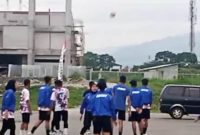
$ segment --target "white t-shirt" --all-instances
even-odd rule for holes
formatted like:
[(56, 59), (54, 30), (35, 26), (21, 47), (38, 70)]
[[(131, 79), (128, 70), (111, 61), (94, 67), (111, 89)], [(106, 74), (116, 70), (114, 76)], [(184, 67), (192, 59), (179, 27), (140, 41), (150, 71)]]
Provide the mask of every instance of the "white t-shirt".
[(30, 100), (30, 93), (28, 89), (24, 88), (21, 93), (20, 97), (21, 99), (20, 100), (20, 104), (21, 108), (20, 106), (21, 112), (22, 113), (30, 113), (30, 111), (28, 107), (27, 101)]
[(65, 88), (62, 88), (58, 89), (54, 88), (53, 91), (51, 98), (52, 101), (55, 101), (55, 111), (60, 111), (67, 110), (68, 106), (69, 92), (69, 90)]

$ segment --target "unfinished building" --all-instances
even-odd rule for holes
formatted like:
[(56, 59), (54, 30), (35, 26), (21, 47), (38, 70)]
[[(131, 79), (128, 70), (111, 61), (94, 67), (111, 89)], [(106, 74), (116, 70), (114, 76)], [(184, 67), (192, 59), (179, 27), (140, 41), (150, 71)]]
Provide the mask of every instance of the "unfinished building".
[(71, 8), (71, 0), (66, 0), (66, 12), (51, 12), (49, 9), (49, 12), (36, 12), (36, 5), (35, 0), (29, 0), (29, 11), (0, 11), (0, 65), (6, 65), (10, 64), (21, 65), (23, 64), (27, 65), (58, 64), (62, 47), (66, 40), (66, 45), (67, 49), (64, 62), (66, 66), (67, 65), (78, 66), (82, 64), (82, 60), (84, 52), (84, 40), (83, 25), (81, 21), (77, 22), (79, 26), (76, 26), (76, 22), (73, 18)]

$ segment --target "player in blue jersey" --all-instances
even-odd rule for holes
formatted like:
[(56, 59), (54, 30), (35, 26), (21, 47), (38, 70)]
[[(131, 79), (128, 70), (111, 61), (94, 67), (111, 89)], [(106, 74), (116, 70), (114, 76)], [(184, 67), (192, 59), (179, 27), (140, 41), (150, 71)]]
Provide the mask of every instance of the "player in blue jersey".
[(130, 82), (131, 86), (130, 93), (128, 101), (128, 105), (129, 117), (129, 121), (132, 122), (132, 126), (133, 132), (134, 135), (137, 135), (137, 123), (138, 123), (141, 134), (142, 132), (142, 125), (141, 121), (142, 105), (142, 96), (141, 92), (139, 88), (137, 88), (137, 81), (133, 80), (131, 81)]
[(4, 135), (9, 128), (10, 130), (10, 135), (15, 135), (15, 128), (16, 130), (14, 115), (15, 110), (16, 106), (16, 97), (15, 93), (17, 88), (18, 88), (18, 82), (17, 84), (16, 80), (10, 80), (7, 84), (6, 88), (4, 89), (6, 90), (3, 95), (2, 102), (2, 104), (1, 115), (3, 119), (2, 128), (0, 132), (0, 135)]
[(84, 115), (84, 120), (83, 125), (84, 125), (82, 129), (81, 130), (80, 134), (83, 135), (87, 132), (86, 131), (90, 129), (92, 121), (93, 121), (92, 111), (92, 107), (93, 103), (92, 101), (93, 95), (94, 97), (97, 92), (97, 88), (95, 83), (93, 83), (93, 84), (90, 89), (91, 89), (90, 92), (85, 95), (83, 101), (81, 105), (80, 112), (81, 115), (80, 120), (82, 120), (83, 113)]
[(122, 75), (121, 77), (120, 75), (120, 82), (116, 85), (113, 87), (113, 93), (114, 103), (116, 111), (117, 115), (118, 113), (119, 130), (119, 135), (122, 135), (123, 129), (123, 121), (127, 120), (126, 119), (126, 100), (129, 95), (130, 92), (128, 87), (125, 85), (126, 81), (126, 77)]
[(92, 108), (92, 112), (94, 119), (94, 135), (100, 135), (102, 132), (103, 134), (104, 135), (110, 135), (112, 132), (112, 119), (115, 124), (116, 124), (116, 117), (115, 110), (113, 102), (113, 97), (106, 92), (105, 93), (106, 86), (107, 88), (106, 82), (104, 79), (100, 79), (98, 82), (97, 87), (98, 85), (99, 90), (95, 96), (93, 97), (92, 101), (93, 103)]
[(150, 118), (150, 113), (152, 105), (153, 100), (153, 96), (152, 91), (148, 86), (149, 80), (147, 79), (143, 79), (142, 82), (142, 87), (140, 89), (142, 96), (142, 115), (143, 131), (143, 135), (146, 135), (147, 130), (148, 126), (148, 121)]
[(49, 123), (51, 114), (52, 106), (51, 98), (52, 92), (52, 87), (50, 86), (51, 84), (51, 77), (47, 76), (44, 78), (45, 84), (46, 85), (44, 85), (39, 88), (38, 103), (39, 116), (39, 120), (38, 120), (33, 128), (32, 127), (31, 134), (34, 134), (35, 131), (45, 120), (46, 135), (50, 135), (50, 127)]

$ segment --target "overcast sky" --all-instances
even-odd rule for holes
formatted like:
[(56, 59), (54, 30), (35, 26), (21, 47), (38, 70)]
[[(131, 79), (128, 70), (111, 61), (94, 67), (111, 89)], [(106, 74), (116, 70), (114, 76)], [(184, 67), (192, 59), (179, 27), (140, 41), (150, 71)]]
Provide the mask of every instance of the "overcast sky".
[[(84, 21), (86, 36), (86, 49), (92, 51), (103, 53), (102, 50), (109, 52), (108, 50), (112, 50), (113, 47), (128, 45), (134, 45), (145, 42), (153, 40), (160, 39), (171, 36), (179, 35), (183, 34), (188, 33), (189, 29), (189, 0), (72, 0), (74, 17), (80, 19)], [(65, 0), (37, 0), (37, 10), (46, 10), (46, 11), (50, 8), (55, 11), (63, 11), (64, 9)], [(10, 0), (10, 8), (15, 9), (20, 8), (15, 2), (19, 0)], [(0, 0), (0, 11), (6, 8), (5, 0)], [(22, 0), (24, 9), (28, 7), (27, 0)], [(111, 11), (116, 13), (116, 17), (111, 20), (110, 16)], [(197, 25), (197, 30), (200, 29), (199, 25)], [(198, 7), (200, 11), (200, 6), (198, 6)], [(197, 4), (200, 5), (200, 3)]]

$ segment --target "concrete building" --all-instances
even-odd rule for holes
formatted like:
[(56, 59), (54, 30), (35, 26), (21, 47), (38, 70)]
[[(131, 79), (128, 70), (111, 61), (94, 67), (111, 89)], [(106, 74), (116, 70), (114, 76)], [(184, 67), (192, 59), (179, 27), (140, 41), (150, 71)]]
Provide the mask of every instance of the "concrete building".
[(178, 65), (176, 64), (170, 64), (166, 65), (163, 65), (152, 67), (141, 69), (139, 71), (144, 73), (144, 77), (146, 78), (153, 79), (160, 79), (169, 80), (178, 78)]
[[(76, 30), (75, 27), (76, 24), (73, 18), (71, 8), (71, 0), (66, 0), (66, 12), (51, 12), (49, 9), (49, 12), (36, 12), (35, 0), (29, 0), (29, 12), (21, 11), (0, 11), (0, 64), (6, 65), (11, 64), (26, 64), (30, 65), (53, 64), (57, 64), (59, 61), (61, 49), (66, 40), (67, 50), (65, 56), (65, 65), (80, 65), (82, 60), (84, 49), (84, 35), (82, 27), (83, 24), (78, 23), (82, 29)], [(80, 42), (77, 41), (81, 38)]]

